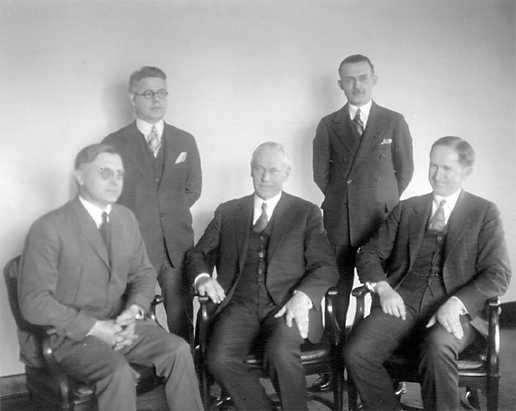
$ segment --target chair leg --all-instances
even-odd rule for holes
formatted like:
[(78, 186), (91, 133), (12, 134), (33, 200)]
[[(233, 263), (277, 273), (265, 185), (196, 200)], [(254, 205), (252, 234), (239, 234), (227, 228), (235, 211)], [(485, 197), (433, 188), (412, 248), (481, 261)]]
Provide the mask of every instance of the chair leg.
[(334, 385), (334, 404), (333, 411), (343, 411), (343, 395), (344, 375), (344, 371), (341, 366), (336, 366), (333, 371)]
[(348, 410), (351, 411), (358, 411), (359, 409), (358, 398), (358, 394), (355, 386), (348, 373), (347, 377), (347, 381), (348, 403)]
[(499, 377), (488, 377), (487, 382), (487, 388), (486, 392), (487, 402), (487, 411), (498, 411), (498, 404), (499, 382)]

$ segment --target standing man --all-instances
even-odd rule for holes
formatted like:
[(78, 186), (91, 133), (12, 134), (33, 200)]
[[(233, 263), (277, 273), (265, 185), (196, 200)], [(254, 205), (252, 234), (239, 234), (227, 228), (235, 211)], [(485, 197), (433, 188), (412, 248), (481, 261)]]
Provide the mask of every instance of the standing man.
[(313, 179), (325, 196), (322, 206), (324, 213), (324, 222), (330, 242), (335, 248), (339, 273), (337, 319), (344, 330), (349, 298), (353, 283), (356, 251), (375, 231), (399, 200), (401, 194), (407, 186), (413, 174), (412, 141), (408, 127), (402, 115), (377, 105), (372, 99), (372, 90), (378, 80), (369, 57), (361, 55), (351, 55), (342, 61), (338, 70), (340, 78), (338, 82), (348, 101), (343, 108), (323, 118), (318, 125), (313, 144)]
[[(41, 217), (32, 225), (25, 244), (18, 287), (20, 308), (24, 319), (33, 324), (47, 328), (55, 359), (68, 375), (94, 386), (99, 411), (136, 411), (136, 379), (129, 362), (155, 367), (156, 374), (165, 379), (165, 395), (170, 410), (203, 410), (189, 344), (179, 337), (163, 330), (153, 321), (145, 319), (155, 288), (156, 272), (149, 260), (136, 218), (126, 207), (114, 204), (123, 189), (124, 169), (120, 155), (111, 147), (102, 143), (83, 148), (76, 157), (74, 175), (79, 191), (78, 196), (61, 207)], [(25, 344), (22, 348), (23, 358), (34, 358), (34, 353), (25, 352), (35, 347)]]
[(463, 183), (472, 171), (475, 153), (469, 143), (458, 137), (442, 137), (433, 144), (430, 155), (429, 178), (433, 193), (404, 200), (397, 206), (368, 243), (360, 248), (357, 259), (358, 276), (374, 293), (371, 314), (354, 328), (344, 349), (345, 362), (366, 410), (400, 410), (400, 405), (393, 392), (393, 384), (383, 364), (395, 350), (405, 347), (418, 358), (424, 410), (459, 410), (459, 396), (457, 362), (458, 355), (476, 338), (480, 338), (479, 332), (486, 334), (487, 326), (482, 314), (487, 299), (502, 295), (507, 289), (511, 274), (502, 226), (497, 208), (493, 203), (462, 190)]
[[(188, 271), (197, 291), (202, 295), (208, 295), (217, 306), (207, 352), (207, 367), (218, 383), (228, 392), (239, 410), (274, 410), (257, 376), (244, 361), (258, 337), (264, 342), (264, 365), (281, 400), (282, 410), (307, 410), (305, 394), (305, 374), (300, 359), (300, 347), (306, 337), (314, 343), (320, 339), (322, 332), (321, 300), (328, 289), (336, 283), (337, 275), (333, 254), (323, 228), (320, 210), (314, 204), (281, 191), (290, 171), (290, 165), (282, 145), (272, 142), (260, 144), (253, 154), (251, 162), (251, 173), (255, 194), (221, 204), (215, 212), (214, 218), (197, 244), (188, 254)], [(214, 260), (217, 270), (217, 279), (211, 276), (210, 264)]]
[(122, 156), (126, 172), (123, 190), (118, 202), (132, 210), (138, 219), (150, 259), (158, 273), (158, 281), (164, 296), (168, 330), (190, 341), (192, 332), (192, 305), (190, 288), (187, 284), (183, 271), (184, 252), (193, 246), (192, 218), (190, 208), (200, 196), (202, 183), (199, 153), (194, 139), (192, 135), (162, 121), (166, 113), (168, 93), (165, 74), (160, 68), (146, 66), (131, 74), (129, 81), (129, 96), (136, 117), (136, 121), (106, 137), (104, 142), (116, 148)]

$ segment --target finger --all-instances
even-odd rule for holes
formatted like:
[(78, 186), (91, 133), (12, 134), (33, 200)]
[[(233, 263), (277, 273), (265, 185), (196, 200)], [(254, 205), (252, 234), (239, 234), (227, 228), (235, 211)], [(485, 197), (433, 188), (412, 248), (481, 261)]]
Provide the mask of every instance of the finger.
[(458, 339), (462, 339), (464, 335), (463, 329), (461, 324), (460, 321), (455, 322), (451, 323), (452, 334)]
[(301, 336), (304, 339), (306, 339), (308, 334), (308, 327), (307, 323), (303, 322), (296, 322)]
[(293, 317), (291, 311), (287, 311), (286, 316), (286, 323), (288, 327), (292, 327)]
[(406, 319), (406, 308), (403, 302), (401, 302), (399, 308), (402, 321)]
[(436, 324), (436, 318), (434, 314), (429, 320), (426, 325), (426, 328), (429, 328)]
[(286, 312), (286, 308), (284, 305), (274, 316), (274, 318), (278, 318), (282, 317), (285, 313)]

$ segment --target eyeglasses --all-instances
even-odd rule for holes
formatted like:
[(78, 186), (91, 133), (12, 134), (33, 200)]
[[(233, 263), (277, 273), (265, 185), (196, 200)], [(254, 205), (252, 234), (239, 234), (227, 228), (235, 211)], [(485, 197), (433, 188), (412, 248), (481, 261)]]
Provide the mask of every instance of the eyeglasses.
[(113, 178), (117, 180), (122, 180), (124, 176), (124, 172), (125, 171), (121, 170), (116, 171), (110, 168), (99, 168), (98, 170), (100, 177), (104, 180), (109, 180)]
[(135, 95), (144, 97), (145, 99), (150, 100), (156, 98), (161, 99), (165, 99), (168, 95), (168, 91), (164, 89), (162, 89), (155, 91), (148, 89), (141, 93), (134, 92)]

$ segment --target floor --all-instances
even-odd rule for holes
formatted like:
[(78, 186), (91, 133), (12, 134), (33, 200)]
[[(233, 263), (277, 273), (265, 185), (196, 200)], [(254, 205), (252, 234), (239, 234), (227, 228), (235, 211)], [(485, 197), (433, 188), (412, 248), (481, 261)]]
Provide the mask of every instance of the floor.
[[(501, 335), (501, 356), (500, 361), (502, 376), (500, 387), (500, 411), (509, 411), (516, 410), (516, 327), (502, 328)], [(138, 411), (159, 411), (166, 410), (163, 393), (159, 389), (138, 397)], [(0, 411), (34, 411), (33, 407), (28, 400), (26, 396), (22, 395), (17, 397), (1, 400), (0, 405)], [(417, 384), (408, 384), (408, 389), (407, 393), (404, 397), (404, 403), (411, 406), (420, 406), (419, 388)], [(309, 401), (308, 406), (310, 411), (318, 411), (329, 410), (323, 405), (314, 401)], [(347, 396), (344, 394), (344, 409), (347, 409)], [(329, 400), (331, 397), (330, 393), (323, 396)], [(308, 377), (309, 380), (314, 377)]]

